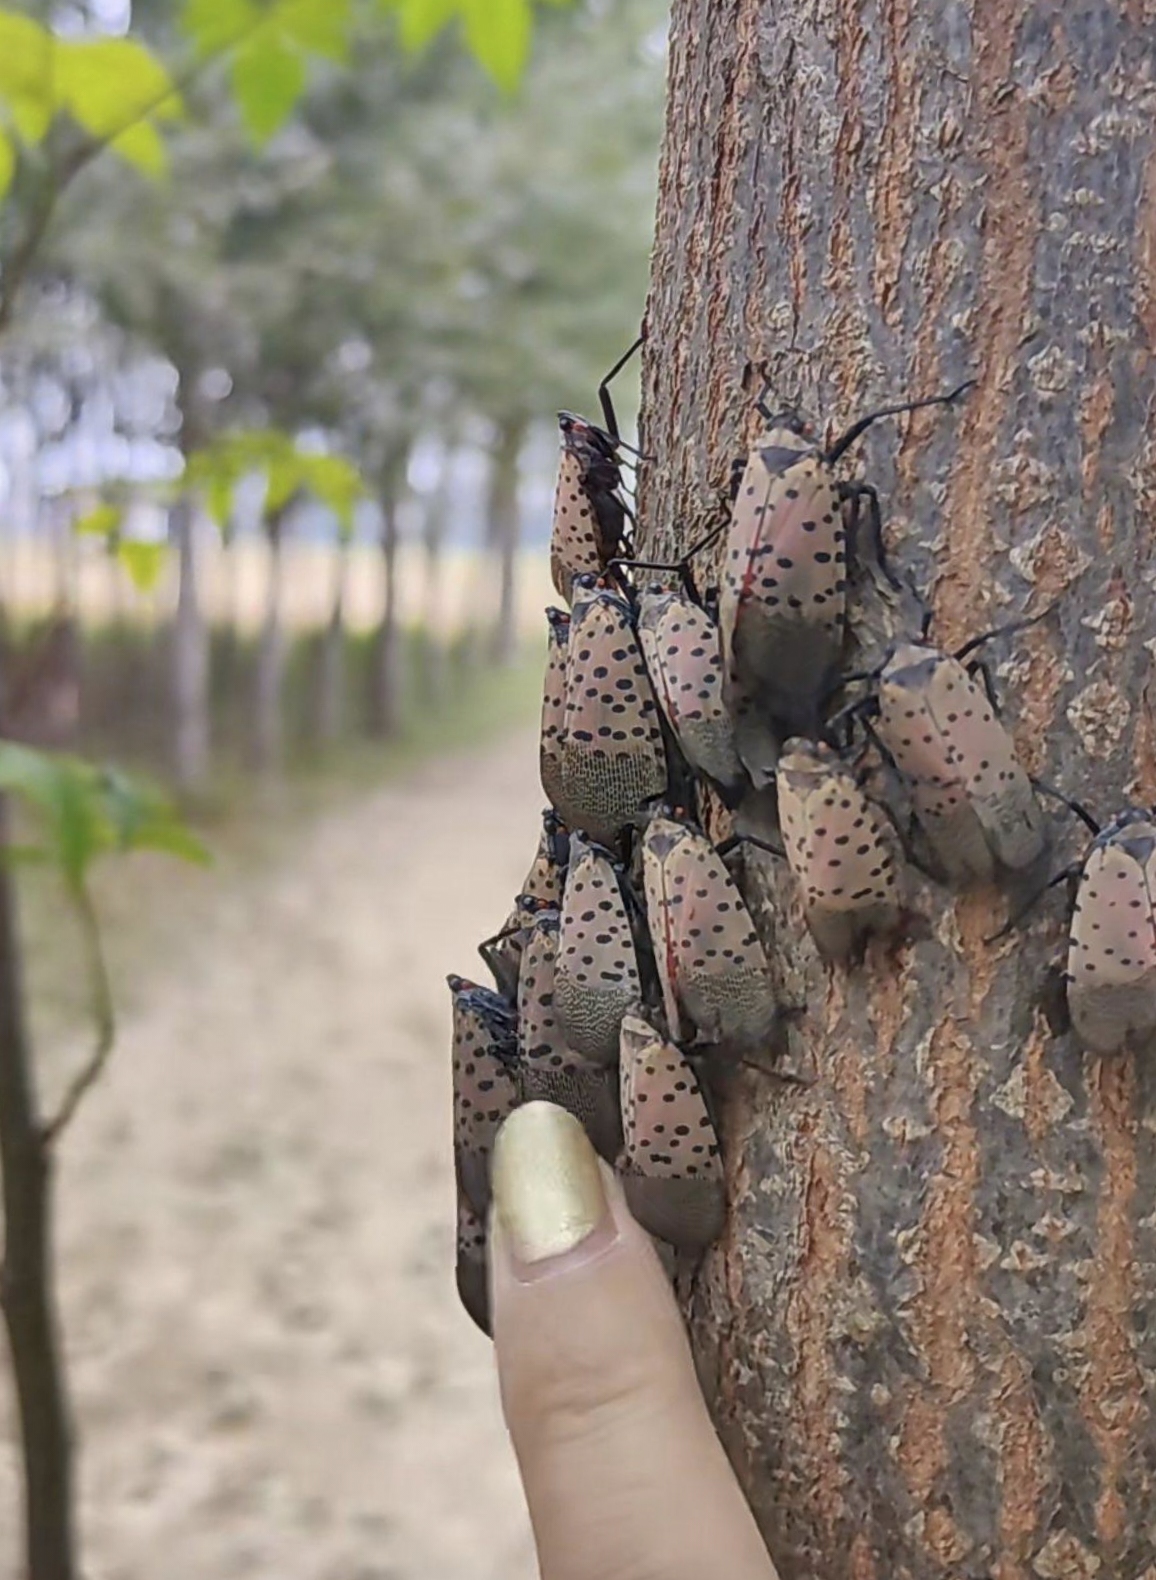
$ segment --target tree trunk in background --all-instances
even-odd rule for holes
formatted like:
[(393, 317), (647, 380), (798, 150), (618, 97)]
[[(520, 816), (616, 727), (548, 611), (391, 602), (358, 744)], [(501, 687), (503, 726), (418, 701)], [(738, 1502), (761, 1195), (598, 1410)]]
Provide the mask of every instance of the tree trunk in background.
[(492, 454), (487, 510), (487, 528), (488, 544), (496, 566), (498, 583), (498, 602), (491, 642), (491, 652), (494, 662), (507, 665), (514, 659), (518, 643), (516, 587), (516, 570), (520, 531), (518, 500), (519, 460), (527, 425), (525, 418), (515, 418), (501, 424)]
[(334, 584), (330, 618), (322, 638), (318, 682), (316, 723), (318, 745), (324, 748), (332, 747), (342, 738), (345, 720), (345, 657), (346, 633), (344, 617), (349, 561), (349, 541), (342, 535), (334, 545)]
[(192, 501), (183, 498), (174, 505), (170, 514), (170, 534), (177, 550), (178, 590), (172, 641), (172, 681), (174, 769), (178, 786), (188, 794), (204, 790), (210, 765), (209, 653), (207, 631), (200, 602), (197, 575), (197, 515)]
[(423, 671), (421, 677), (423, 700), (428, 706), (435, 707), (443, 700), (446, 688), (447, 634), (444, 601), (444, 545), (448, 525), (449, 501), (448, 466), (426, 502), (422, 533), (425, 562), (424, 571), (425, 579), (422, 630)]
[[(1153, 719), (1156, 261), (1156, 10), (1151, 0), (1093, 0), (1064, 10), (1042, 0), (888, 0), (870, 11), (851, 0), (674, 0), (670, 86), (646, 364), (643, 523), (647, 551), (687, 545), (718, 512), (730, 463), (756, 430), (757, 365), (833, 430), (883, 400), (944, 388), (974, 370), (980, 384), (963, 406), (877, 427), (864, 447), (865, 472), (881, 489), (895, 563), (929, 594), (942, 646), (1060, 600), (1047, 623), (992, 647), (1007, 718), (1028, 765), (1107, 817), (1127, 800), (1156, 802)], [(815, 1083), (789, 1087), (743, 1071), (722, 1107), (732, 1215), (725, 1238), (706, 1259), (691, 1300), (694, 1342), (723, 1436), (786, 1580), (922, 1580), (927, 1577), (1153, 1580), (1156, 1350), (1156, 1066), (1128, 1057), (1102, 1061), (1048, 1030), (1039, 1006), (1046, 970), (1064, 958), (1063, 891), (1052, 892), (1020, 934), (989, 946), (1006, 907), (991, 891), (960, 897), (911, 879), (927, 936), (848, 974), (820, 966), (781, 867), (751, 862), (785, 1003), (806, 1003), (789, 1048)], [(918, 630), (915, 601), (873, 598), (852, 667), (869, 665), (895, 630)], [(1058, 819), (1056, 868), (1086, 845), (1080, 830)]]
[(382, 740), (397, 734), (401, 719), (402, 678), (400, 673), (402, 658), (398, 617), (397, 575), (398, 507), (405, 467), (400, 463), (384, 468), (379, 483), (379, 503), (382, 517), (380, 542), (383, 559), (384, 598), (382, 619), (374, 638), (371, 666), (370, 695), (370, 734)]
[(282, 709), (286, 658), (286, 650), (282, 619), (283, 567), (283, 537), (286, 512), (284, 508), (266, 518), (265, 527), (269, 550), (265, 610), (258, 646), (253, 727), (253, 754), (256, 768), (264, 774), (276, 775), (282, 766), (284, 738)]

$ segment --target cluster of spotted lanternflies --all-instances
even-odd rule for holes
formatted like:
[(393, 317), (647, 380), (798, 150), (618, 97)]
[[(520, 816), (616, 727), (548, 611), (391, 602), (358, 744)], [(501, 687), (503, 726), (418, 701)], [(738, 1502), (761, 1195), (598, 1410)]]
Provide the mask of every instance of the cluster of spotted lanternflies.
[[(473, 1319), (488, 1332), (486, 1238), (492, 1143), (504, 1118), (521, 1102), (550, 1099), (580, 1118), (599, 1153), (616, 1167), (634, 1216), (675, 1254), (696, 1255), (720, 1233), (725, 1213), (724, 1176), (712, 1114), (715, 1083), (729, 1067), (768, 1058), (780, 1016), (766, 951), (728, 862), (742, 844), (763, 845), (788, 862), (815, 947), (834, 966), (854, 968), (871, 938), (894, 936), (905, 924), (901, 877), (905, 854), (937, 881), (956, 887), (995, 881), (1043, 893), (1048, 829), (1037, 793), (1058, 794), (1030, 779), (1000, 718), (978, 649), (1006, 626), (947, 654), (921, 635), (892, 645), (872, 672), (844, 673), (849, 591), (859, 576), (899, 588), (883, 552), (878, 498), (869, 484), (839, 478), (837, 463), (877, 418), (958, 399), (969, 387), (869, 414), (824, 450), (798, 415), (757, 404), (766, 426), (736, 469), (727, 518), (674, 566), (637, 561), (621, 472), (630, 449), (620, 438), (608, 387), (626, 357), (600, 387), (605, 428), (565, 412), (551, 547), (552, 582), (570, 609), (550, 609), (539, 762), (547, 809), (537, 853), (508, 921), (480, 950), (495, 987), (451, 976), (459, 1295)], [(1102, 830), (1077, 802), (1067, 802), (1096, 835), (1077, 878), (1066, 973), (1069, 1020), (1086, 1048), (1108, 1054), (1156, 1035), (1156, 819), (1131, 808)], [(699, 591), (693, 569), (702, 550), (726, 536), (717, 587)], [(705, 830), (718, 806), (734, 814), (734, 826), (766, 829), (715, 843)], [(903, 810), (892, 813), (874, 786), (881, 772)]]

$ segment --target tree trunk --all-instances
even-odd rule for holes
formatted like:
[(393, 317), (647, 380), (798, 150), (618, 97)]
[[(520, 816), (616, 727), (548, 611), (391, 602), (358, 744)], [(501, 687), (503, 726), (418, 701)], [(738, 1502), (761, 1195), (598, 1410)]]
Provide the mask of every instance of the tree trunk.
[(491, 458), (491, 470), (487, 510), (487, 531), (489, 547), (497, 570), (498, 594), (496, 617), (491, 643), (491, 656), (497, 664), (509, 664), (515, 656), (518, 642), (516, 590), (516, 572), (520, 533), (520, 519), (518, 503), (519, 458), (526, 431), (526, 420), (517, 417), (501, 424)]
[(334, 583), (330, 617), (321, 642), (317, 700), (317, 741), (322, 750), (333, 747), (342, 737), (345, 719), (345, 652), (346, 636), (344, 616), (349, 559), (349, 541), (342, 535), (334, 545)]
[(422, 665), (420, 679), (422, 703), (434, 709), (444, 700), (447, 684), (447, 628), (444, 593), (444, 546), (449, 517), (448, 456), (440, 481), (426, 501), (422, 529), (425, 581), (421, 631)]
[[(52, 1226), (52, 1156), (44, 1144), (35, 1091), (33, 1054), (24, 1013), (24, 986), (14, 887), (8, 864), (0, 859), (0, 1175), (3, 1204), (3, 1242), (0, 1251), (0, 1301), (16, 1393), (24, 1482), (25, 1572), (28, 1580), (72, 1580), (76, 1570), (72, 1493), (73, 1456), (64, 1367), (56, 1310)], [(8, 798), (0, 796), (0, 855), (8, 843)]]
[(178, 594), (173, 633), (172, 674), (174, 770), (179, 787), (188, 794), (203, 791), (208, 777), (210, 760), (209, 675), (208, 637), (199, 596), (197, 572), (197, 516), (191, 500), (178, 500), (170, 513), (170, 532), (177, 550), (178, 572)]
[(379, 500), (382, 518), (380, 542), (383, 560), (384, 597), (382, 619), (374, 638), (370, 690), (370, 733), (380, 739), (386, 739), (396, 734), (400, 726), (402, 688), (400, 635), (398, 626), (397, 565), (398, 533), (398, 505), (403, 469), (391, 466), (384, 470), (380, 483)]
[(255, 766), (263, 774), (275, 776), (282, 766), (284, 739), (282, 709), (286, 656), (282, 616), (283, 574), (283, 531), (286, 511), (282, 509), (267, 518), (265, 526), (269, 551), (265, 609), (258, 647), (252, 746)]
[[(1156, 11), (1151, 0), (1096, 0), (1063, 10), (1042, 0), (889, 0), (870, 11), (849, 0), (674, 0), (668, 118), (648, 327), (643, 535), (647, 551), (683, 547), (718, 516), (731, 462), (758, 428), (754, 405), (766, 363), (779, 405), (797, 401), (832, 432), (875, 404), (979, 378), (965, 405), (874, 428), (862, 450), (866, 475), (881, 489), (893, 562), (929, 596), (941, 646), (1058, 602), (1047, 622), (994, 648), (1005, 715), (1028, 766), (1107, 817), (1129, 800), (1156, 801), (1152, 700), (1156, 290)], [(1049, 1030), (1039, 1006), (1047, 969), (1064, 958), (1065, 912), (1058, 889), (1011, 938), (989, 945), (1007, 906), (992, 890), (959, 897), (911, 877), (918, 938), (849, 972), (823, 968), (801, 926), (797, 898), (779, 866), (751, 861), (784, 1001), (807, 1006), (789, 1029), (790, 1056), (814, 1081), (792, 1087), (744, 1070), (722, 1104), (731, 1210), (726, 1237), (707, 1258), (690, 1300), (694, 1341), (719, 1426), (785, 1580), (1153, 1579), (1156, 1423), (1148, 1395), (1156, 1364), (1156, 1069), (1135, 1058), (1097, 1059)], [(914, 598), (857, 611), (851, 668), (867, 668), (897, 631), (919, 631)], [(1055, 870), (1086, 847), (1085, 836), (1057, 818)]]

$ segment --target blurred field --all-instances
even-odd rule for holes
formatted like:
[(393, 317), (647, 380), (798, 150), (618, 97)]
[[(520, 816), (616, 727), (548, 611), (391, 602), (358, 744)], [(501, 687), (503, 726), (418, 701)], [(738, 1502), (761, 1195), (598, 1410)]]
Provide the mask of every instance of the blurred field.
[[(255, 817), (221, 832), (216, 870), (208, 875), (143, 860), (102, 886), (125, 1022), (113, 1066), (65, 1144), (60, 1193), (63, 1302), (81, 1439), (87, 1580), (144, 1580), (162, 1570), (183, 1580), (529, 1580), (535, 1571), (526, 1519), (498, 1410), (489, 1348), (458, 1310), (452, 1284), (452, 1189), (445, 972), (474, 970), (473, 944), (499, 922), (532, 854), (538, 805), (533, 734), (521, 730), (484, 749), (446, 754), (384, 788), (325, 791), (312, 819), (266, 826), (254, 843)], [(82, 1044), (61, 1034), (68, 943), (46, 893), (30, 890), (29, 924), (49, 1088)], [(14, 1507), (16, 1469), (11, 1452), (0, 1458), (0, 1507)], [(14, 1530), (0, 1525), (0, 1577), (16, 1579)], [(524, 714), (530, 691), (520, 687), (503, 705)]]
[[(142, 595), (130, 582), (125, 570), (95, 540), (72, 540), (61, 554), (42, 538), (26, 536), (4, 539), (0, 551), (0, 594), (5, 608), (16, 617), (36, 617), (49, 613), (65, 590), (85, 626), (98, 627), (124, 617), (153, 626), (171, 616), (176, 594), (175, 564), (169, 566), (155, 591)], [(397, 557), (399, 621), (447, 637), (490, 617), (497, 604), (494, 566), (487, 557), (465, 548), (445, 551), (432, 578), (427, 558), (420, 546), (404, 543)], [(199, 538), (199, 586), (206, 622), (250, 635), (259, 630), (267, 599), (269, 549), (251, 537), (224, 549), (217, 534), (206, 529)], [(332, 544), (288, 541), (283, 548), (283, 618), (286, 629), (299, 633), (323, 628), (330, 617), (334, 576)], [(373, 544), (359, 543), (351, 546), (346, 607), (347, 625), (352, 632), (368, 632), (381, 621), (385, 590), (381, 550)], [(540, 641), (544, 633), (543, 607), (556, 599), (551, 588), (546, 554), (541, 547), (521, 553), (517, 569), (518, 634)]]

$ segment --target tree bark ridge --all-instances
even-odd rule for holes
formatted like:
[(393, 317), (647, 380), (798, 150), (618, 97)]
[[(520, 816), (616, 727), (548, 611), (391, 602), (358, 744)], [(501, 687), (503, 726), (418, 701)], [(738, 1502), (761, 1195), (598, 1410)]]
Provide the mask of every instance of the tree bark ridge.
[[(675, 554), (721, 518), (731, 460), (751, 441), (765, 368), (777, 404), (799, 403), (831, 435), (870, 407), (978, 378), (965, 403), (878, 425), (847, 465), (880, 487), (891, 556), (934, 608), (933, 638), (947, 649), (993, 626), (1056, 606), (1041, 625), (991, 645), (1002, 705), (1026, 766), (1110, 817), (1129, 800), (1156, 801), (1152, 521), (1156, 512), (1156, 44), (1151, 5), (1094, 0), (1062, 13), (1042, 0), (675, 0), (646, 360), (641, 521), (646, 552)], [(788, 1088), (744, 1071), (725, 1097), (722, 1124), (732, 1208), (726, 1239), (707, 1259), (690, 1300), (696, 1349), (720, 1427), (787, 1580), (1156, 1578), (1156, 1541), (1148, 1525), (1156, 1431), (1147, 1399), (1156, 1373), (1156, 1162), (1156, 1076), (1146, 1060), (1094, 1058), (1049, 1029), (1041, 1004), (1046, 973), (1064, 958), (1064, 905), (1057, 890), (1019, 932), (991, 945), (1008, 903), (990, 890), (954, 896), (912, 874), (913, 937), (850, 973), (826, 969), (813, 952), (787, 875), (753, 857), (747, 875), (784, 1003), (806, 1004), (787, 1056), (814, 1084)], [(849, 668), (871, 667), (895, 637), (918, 631), (919, 600), (887, 597), (864, 575), (855, 582)], [(1085, 835), (1053, 817), (1056, 869), (1086, 849)]]

